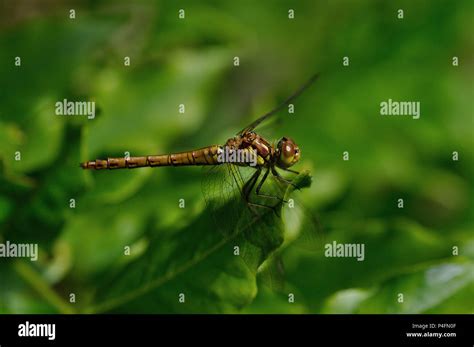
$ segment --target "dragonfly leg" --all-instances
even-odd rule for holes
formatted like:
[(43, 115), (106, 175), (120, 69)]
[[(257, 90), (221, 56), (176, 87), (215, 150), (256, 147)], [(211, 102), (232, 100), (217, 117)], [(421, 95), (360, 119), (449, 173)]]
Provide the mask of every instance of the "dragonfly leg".
[[(243, 188), (243, 197), (252, 213), (257, 214), (251, 207), (257, 208), (264, 208), (272, 210), (278, 217), (278, 213), (276, 209), (276, 208), (278, 204), (274, 206), (270, 206), (250, 201), (250, 195), (253, 190), (258, 179), (261, 173), (261, 168), (257, 168), (257, 170), (252, 176), (245, 184)], [(268, 177), (268, 171), (265, 176), (265, 179), (267, 175)]]
[(272, 167), (272, 173), (276, 179), (280, 180), (280, 181), (291, 185), (296, 189), (300, 190), (300, 188), (291, 181), (286, 179), (279, 174), (274, 167), (273, 169)]
[(269, 206), (262, 204), (251, 202), (248, 201), (247, 204), (251, 212), (257, 217), (260, 216), (250, 207), (257, 208), (263, 208), (271, 210), (274, 213), (279, 217), (278, 211), (277, 211), (275, 206)]
[(300, 172), (287, 168), (281, 168), (282, 170), (293, 173), (294, 174), (299, 175), (300, 173)]
[(256, 190), (256, 194), (260, 197), (279, 200), (277, 201), (284, 203), (288, 203), (285, 200), (277, 196), (270, 195), (262, 193), (260, 193), (260, 191), (264, 183), (267, 178), (270, 171), (270, 168), (268, 168), (264, 175), (257, 186)]
[(243, 196), (246, 202), (248, 202), (250, 201), (249, 196), (250, 198), (250, 194), (253, 189), (257, 180), (261, 173), (261, 168), (257, 168), (256, 172), (252, 175), (250, 179), (245, 183), (242, 189)]

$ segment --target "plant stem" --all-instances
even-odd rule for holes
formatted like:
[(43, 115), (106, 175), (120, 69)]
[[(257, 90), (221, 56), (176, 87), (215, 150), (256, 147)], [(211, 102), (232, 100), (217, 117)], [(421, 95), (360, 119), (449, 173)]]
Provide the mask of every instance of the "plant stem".
[(16, 272), (32, 287), (49, 303), (56, 308), (60, 312), (58, 313), (69, 314), (75, 313), (74, 309), (56, 293), (34, 269), (24, 261), (15, 261), (13, 266)]

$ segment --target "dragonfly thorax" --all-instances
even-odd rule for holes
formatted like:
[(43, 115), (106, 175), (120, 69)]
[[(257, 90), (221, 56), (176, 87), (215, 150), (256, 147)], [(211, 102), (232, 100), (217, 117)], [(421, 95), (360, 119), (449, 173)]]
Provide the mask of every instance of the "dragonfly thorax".
[[(227, 140), (225, 146), (232, 150), (248, 152), (255, 156), (256, 156), (256, 166), (263, 167), (267, 167), (272, 166), (275, 161), (275, 156), (274, 158), (275, 150), (273, 145), (268, 141), (261, 136), (254, 132), (250, 131), (234, 137)], [(246, 165), (246, 163), (242, 163), (240, 164)]]

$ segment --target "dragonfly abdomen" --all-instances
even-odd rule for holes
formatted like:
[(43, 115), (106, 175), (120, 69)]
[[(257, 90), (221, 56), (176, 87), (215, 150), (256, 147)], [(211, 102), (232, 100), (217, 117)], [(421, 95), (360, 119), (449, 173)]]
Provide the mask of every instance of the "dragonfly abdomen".
[(97, 169), (95, 170), (106, 169), (134, 168), (145, 167), (172, 166), (186, 166), (195, 165), (199, 166), (204, 165), (216, 165), (220, 164), (217, 157), (218, 151), (222, 150), (222, 146), (213, 145), (199, 149), (171, 154), (133, 157), (110, 158), (106, 159), (99, 159), (82, 163), (81, 167), (85, 169)]

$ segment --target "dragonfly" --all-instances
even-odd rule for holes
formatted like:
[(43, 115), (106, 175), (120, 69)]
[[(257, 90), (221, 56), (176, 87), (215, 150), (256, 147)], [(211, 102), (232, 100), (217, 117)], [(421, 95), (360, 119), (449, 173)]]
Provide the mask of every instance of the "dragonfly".
[[(285, 108), (306, 90), (319, 78), (319, 74), (314, 74), (290, 96), (276, 107), (258, 118), (226, 141), (224, 145), (213, 145), (186, 151), (159, 155), (116, 157), (86, 161), (79, 165), (85, 170), (104, 170), (131, 169), (147, 167), (165, 167), (198, 166), (209, 167), (204, 176), (202, 189), (208, 208), (212, 211), (216, 226), (226, 238), (243, 235), (246, 245), (242, 251), (244, 258), (250, 267), (257, 268), (282, 243), (283, 239), (279, 221), (283, 205), (288, 203), (288, 197), (291, 192), (308, 185), (308, 173), (302, 174), (292, 168), (301, 160), (301, 149), (291, 137), (283, 136), (276, 142), (271, 142), (257, 131), (258, 127), (272, 118)], [(304, 227), (307, 232), (306, 243), (319, 242), (321, 233), (318, 220), (310, 217)], [(293, 178), (286, 178), (283, 173), (293, 175)], [(271, 176), (273, 183), (267, 184)], [(279, 262), (274, 263), (279, 266)]]

